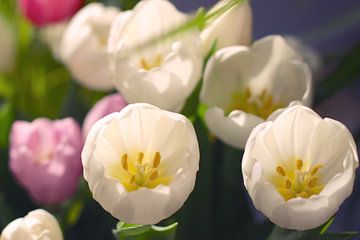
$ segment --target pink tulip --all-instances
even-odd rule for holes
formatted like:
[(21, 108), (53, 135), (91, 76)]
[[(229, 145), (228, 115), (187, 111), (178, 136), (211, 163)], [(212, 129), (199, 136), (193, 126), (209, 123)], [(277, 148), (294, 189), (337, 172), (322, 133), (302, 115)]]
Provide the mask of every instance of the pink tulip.
[(107, 115), (111, 113), (120, 111), (123, 108), (128, 104), (120, 94), (112, 94), (105, 97), (98, 101), (88, 113), (85, 118), (83, 125), (83, 133), (84, 141), (90, 129), (95, 122)]
[(21, 9), (23, 13), (34, 25), (39, 26), (43, 26), (48, 24), (53, 23), (59, 22), (67, 19), (74, 15), (81, 6), (84, 0), (19, 0), (19, 4)]
[(71, 118), (67, 118), (62, 120), (51, 121), (47, 119), (41, 118), (32, 122), (16, 121), (12, 127), (10, 137), (10, 158), (9, 167), (14, 176), (30, 195), (35, 202), (42, 204), (53, 204), (60, 203), (72, 196), (75, 191), (76, 191), (79, 179), (82, 173), (82, 167), (80, 155), (83, 144), (79, 125)]

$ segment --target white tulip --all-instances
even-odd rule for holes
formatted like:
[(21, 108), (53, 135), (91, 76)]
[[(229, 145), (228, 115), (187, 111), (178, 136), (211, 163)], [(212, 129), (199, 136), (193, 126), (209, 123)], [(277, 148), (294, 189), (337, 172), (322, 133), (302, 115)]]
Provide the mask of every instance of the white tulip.
[(128, 102), (132, 103), (141, 102), (146, 102), (168, 110), (179, 111), (184, 104), (186, 99), (191, 93), (198, 82), (201, 76), (203, 61), (201, 53), (201, 47), (200, 36), (197, 31), (189, 31), (173, 38), (162, 41), (148, 48), (135, 48), (153, 38), (158, 37), (177, 27), (189, 17), (178, 11), (169, 1), (163, 0), (145, 0), (137, 4), (133, 10), (126, 13), (126, 15), (120, 16), (116, 19), (112, 27), (109, 40), (109, 51), (111, 55), (111, 67), (113, 71), (116, 86)]
[(25, 217), (16, 219), (7, 225), (2, 232), (0, 239), (3, 240), (62, 240), (63, 238), (61, 230), (59, 225), (56, 219), (51, 214), (46, 211), (41, 209), (37, 209), (28, 213)]
[(301, 60), (301, 56), (280, 36), (269, 36), (255, 42), (250, 48), (242, 46), (235, 46), (222, 49), (216, 52), (214, 56), (210, 59), (206, 67), (204, 77), (204, 84), (202, 88), (200, 97), (202, 102), (209, 106), (205, 116), (206, 123), (212, 133), (226, 143), (235, 147), (243, 149), (247, 139), (252, 129), (257, 125), (263, 122), (276, 110), (290, 105), (294, 101), (298, 101), (305, 105), (309, 105), (311, 101), (312, 91), (312, 80), (311, 73), (308, 66)]
[(170, 216), (181, 207), (193, 189), (199, 164), (199, 151), (197, 139), (192, 125), (188, 119), (182, 115), (162, 110), (154, 106), (147, 104), (138, 103), (129, 105), (120, 112), (112, 113), (95, 123), (88, 134), (82, 154), (82, 159), (84, 170), (84, 177), (87, 181), (94, 198), (107, 211), (117, 218), (128, 223), (139, 224), (154, 224)]
[(342, 123), (328, 118), (323, 119), (309, 108), (302, 106), (295, 106), (287, 109), (274, 120), (260, 124), (253, 130), (246, 145), (242, 165), (242, 169), (245, 186), (257, 209), (263, 212), (272, 222), (281, 227), (290, 229), (305, 230), (315, 228), (321, 225), (334, 215), (342, 203), (352, 193), (355, 175), (355, 170), (358, 166), (358, 157), (355, 143), (350, 133)]
[(12, 29), (10, 25), (7, 21), (7, 20), (0, 16), (0, 73), (6, 73), (12, 70), (14, 66), (16, 57), (16, 41), (14, 29)]
[(41, 37), (44, 43), (49, 47), (53, 54), (55, 58), (60, 58), (61, 50), (61, 45), (64, 33), (67, 28), (69, 22), (66, 21), (44, 26), (40, 30)]
[(106, 7), (102, 4), (98, 3), (91, 3), (86, 6), (75, 15), (70, 22), (69, 25), (64, 34), (61, 45), (61, 58), (70, 70), (74, 78), (79, 81), (79, 83), (89, 88), (97, 90), (108, 90), (114, 88), (108, 61), (107, 44), (110, 28), (114, 20), (119, 13), (116, 7)]
[[(216, 40), (217, 45), (217, 49), (235, 45), (250, 45), (252, 38), (252, 13), (250, 5), (248, 1), (244, 1), (244, 2), (233, 7), (212, 22), (205, 28), (201, 34), (201, 38), (203, 46), (203, 54), (206, 55), (210, 50)], [(210, 11), (210, 13), (215, 11), (227, 4), (232, 0), (220, 0)]]

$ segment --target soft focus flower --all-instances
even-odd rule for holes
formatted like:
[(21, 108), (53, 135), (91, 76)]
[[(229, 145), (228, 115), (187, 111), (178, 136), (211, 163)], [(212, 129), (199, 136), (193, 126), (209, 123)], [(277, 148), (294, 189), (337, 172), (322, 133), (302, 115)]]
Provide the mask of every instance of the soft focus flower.
[(0, 73), (4, 73), (10, 71), (14, 67), (16, 51), (16, 42), (15, 33), (13, 29), (11, 27), (7, 20), (0, 15)]
[(129, 103), (141, 102), (146, 102), (168, 110), (180, 111), (186, 99), (191, 93), (201, 76), (202, 66), (203, 59), (202, 59), (199, 33), (195, 31), (189, 31), (179, 36), (162, 41), (147, 48), (137, 48), (135, 47), (153, 38), (162, 35), (185, 21), (187, 16), (178, 11), (169, 1), (163, 0), (147, 0), (139, 2), (133, 10), (119, 16), (115, 21), (112, 27), (109, 40), (109, 51), (111, 54), (111, 66), (114, 73), (115, 85)]
[(114, 112), (118, 112), (124, 108), (127, 104), (126, 102), (120, 94), (112, 94), (105, 97), (98, 101), (88, 113), (85, 118), (84, 121), (82, 130), (83, 134), (83, 138), (86, 139), (86, 137), (90, 129), (94, 123), (109, 114)]
[(61, 58), (70, 70), (74, 78), (79, 81), (79, 83), (89, 88), (97, 90), (108, 90), (114, 88), (109, 67), (107, 48), (107, 44), (110, 28), (113, 21), (119, 13), (118, 9), (114, 7), (107, 7), (100, 3), (91, 3), (86, 6), (75, 15), (70, 22), (66, 31), (65, 31), (61, 45)]
[(129, 105), (120, 112), (110, 114), (93, 125), (86, 140), (82, 155), (82, 160), (84, 168), (84, 176), (87, 181), (95, 199), (109, 212), (115, 217), (128, 223), (141, 224), (154, 224), (171, 215), (181, 207), (193, 189), (199, 162), (199, 151), (197, 139), (192, 125), (189, 120), (182, 115), (163, 110), (151, 105), (138, 103)]
[(352, 193), (355, 175), (355, 170), (358, 166), (358, 158), (355, 143), (350, 133), (342, 123), (328, 118), (323, 119), (310, 109), (303, 106), (295, 106), (287, 109), (273, 121), (269, 121), (259, 125), (253, 131), (247, 142), (242, 164), (242, 169), (245, 185), (256, 208), (264, 213), (269, 219), (280, 227), (301, 230), (311, 229), (319, 226), (324, 223), (335, 214), (341, 204)]
[(36, 202), (46, 204), (51, 204), (60, 203), (70, 197), (76, 189), (82, 170), (80, 155), (82, 146), (82, 140), (79, 126), (72, 118), (67, 118), (62, 120), (51, 121), (47, 119), (37, 119), (31, 123), (23, 121), (17, 121), (13, 124), (10, 137), (10, 169), (16, 178)]
[(291, 46), (293, 47), (302, 55), (304, 62), (308, 64), (311, 70), (313, 77), (314, 81), (317, 81), (321, 79), (320, 77), (321, 77), (323, 70), (323, 61), (321, 56), (319, 52), (314, 48), (310, 45), (306, 44), (303, 40), (297, 37), (289, 35), (290, 36), (286, 36), (286, 39)]
[(14, 220), (5, 227), (1, 234), (0, 240), (62, 240), (63, 238), (61, 230), (59, 225), (55, 217), (46, 211), (42, 209), (38, 209), (30, 212), (23, 218), (18, 218)]
[(68, 25), (68, 21), (63, 21), (65, 22), (60, 22), (55, 24), (51, 24), (41, 29), (41, 37), (44, 42), (48, 45), (52, 52), (55, 58), (60, 58), (61, 48), (61, 44), (63, 36), (64, 33)]
[(210, 59), (205, 71), (204, 78), (204, 84), (201, 93), (201, 98), (202, 102), (209, 106), (205, 118), (207, 124), (211, 132), (226, 143), (238, 148), (243, 149), (247, 139), (252, 129), (258, 124), (263, 122), (276, 110), (288, 106), (291, 102), (296, 100), (305, 105), (310, 104), (312, 82), (311, 73), (308, 66), (301, 60), (301, 56), (280, 36), (270, 36), (259, 40), (253, 44), (250, 48), (241, 46), (235, 46), (222, 49), (216, 52), (214, 56)]
[[(250, 45), (252, 38), (252, 13), (250, 4), (246, 1), (233, 7), (212, 22), (205, 28), (201, 34), (201, 38), (203, 46), (203, 54), (206, 55), (210, 50), (216, 40), (217, 49), (235, 45)], [(229, 3), (232, 0), (220, 0), (210, 11), (210, 13), (215, 11)]]
[(19, 0), (19, 5), (21, 9), (23, 14), (36, 26), (43, 26), (49, 24), (59, 22), (68, 19), (75, 14), (77, 10), (82, 6), (83, 0)]

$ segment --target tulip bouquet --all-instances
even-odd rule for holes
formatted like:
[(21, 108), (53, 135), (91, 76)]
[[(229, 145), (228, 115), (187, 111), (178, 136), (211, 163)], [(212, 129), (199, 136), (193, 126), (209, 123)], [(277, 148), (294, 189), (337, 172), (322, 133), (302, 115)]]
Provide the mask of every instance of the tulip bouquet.
[(96, 1), (68, 0), (4, 0), (0, 7), (0, 153), (3, 164), (0, 173), (0, 208), (1, 240), (51, 240), (74, 239), (165, 240), (251, 239), (260, 240), (335, 240), (356, 239), (358, 229), (331, 230), (339, 209), (353, 191), (358, 163), (359, 133), (353, 137), (351, 131), (340, 121), (322, 117), (316, 112), (318, 104), (357, 79), (360, 59), (360, 50), (357, 46), (328, 77), (320, 76), (320, 57), (300, 40), (288, 36), (272, 35), (252, 40), (252, 17), (251, 2), (247, 0), (221, 0), (208, 9), (200, 8), (196, 13), (184, 13), (168, 0)]

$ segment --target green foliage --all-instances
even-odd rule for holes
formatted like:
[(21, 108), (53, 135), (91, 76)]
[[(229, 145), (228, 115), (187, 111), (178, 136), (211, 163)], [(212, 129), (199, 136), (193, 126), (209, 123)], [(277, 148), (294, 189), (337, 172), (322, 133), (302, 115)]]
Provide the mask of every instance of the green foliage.
[(128, 224), (123, 222), (119, 222), (116, 229), (113, 232), (115, 237), (119, 240), (174, 240), (177, 227), (177, 223), (172, 224), (164, 227), (151, 225), (144, 225)]
[(8, 138), (11, 126), (14, 119), (14, 115), (12, 107), (9, 103), (5, 103), (0, 106), (0, 147), (4, 147), (8, 145)]
[(353, 237), (358, 235), (359, 234), (355, 232), (343, 233), (328, 233), (326, 232), (333, 222), (334, 218), (333, 218), (328, 221), (328, 222), (321, 226), (317, 228), (305, 231), (301, 231), (279, 228), (281, 227), (275, 226), (274, 228), (267, 240), (347, 240), (353, 238)]

